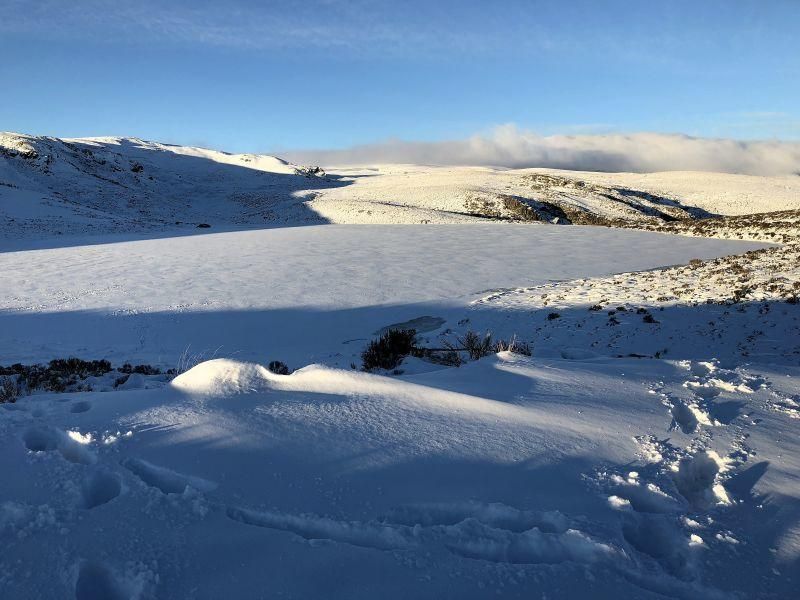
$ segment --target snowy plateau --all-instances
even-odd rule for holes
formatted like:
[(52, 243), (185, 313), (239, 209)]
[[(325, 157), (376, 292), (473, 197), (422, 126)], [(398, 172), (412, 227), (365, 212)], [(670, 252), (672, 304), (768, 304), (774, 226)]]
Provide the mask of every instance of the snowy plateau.
[[(800, 570), (800, 175), (765, 177), (700, 172), (612, 173), (393, 165), (317, 169), (262, 155), (238, 155), (127, 138), (64, 139), (2, 133), (0, 145), (0, 597), (12, 599), (369, 598), (798, 598)], [(414, 330), (413, 346), (387, 368), (364, 368), (368, 344), (397, 330)]]

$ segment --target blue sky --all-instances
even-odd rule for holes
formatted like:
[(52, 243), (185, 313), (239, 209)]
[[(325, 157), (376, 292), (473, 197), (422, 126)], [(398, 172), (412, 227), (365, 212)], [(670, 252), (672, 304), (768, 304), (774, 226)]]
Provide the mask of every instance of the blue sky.
[(239, 151), (265, 151), (302, 148), (337, 148), (395, 138), (428, 141), (463, 138), (508, 123), (545, 135), (557, 133), (674, 132), (711, 137), (800, 139), (800, 1), (608, 1), (384, 2), (380, 1), (226, 2), (189, 1), (124, 3), (106, 0), (0, 0), (0, 79), (4, 86), (0, 112), (0, 129), (58, 136), (125, 135)]

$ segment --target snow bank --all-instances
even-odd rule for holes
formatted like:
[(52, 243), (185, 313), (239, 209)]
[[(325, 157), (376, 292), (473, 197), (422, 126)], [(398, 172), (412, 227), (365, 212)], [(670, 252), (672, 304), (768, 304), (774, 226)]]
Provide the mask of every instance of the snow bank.
[(223, 396), (235, 394), (262, 391), (269, 388), (270, 372), (262, 366), (250, 363), (246, 363), (227, 359), (216, 359), (203, 362), (176, 377), (171, 383), (173, 387), (187, 393)]

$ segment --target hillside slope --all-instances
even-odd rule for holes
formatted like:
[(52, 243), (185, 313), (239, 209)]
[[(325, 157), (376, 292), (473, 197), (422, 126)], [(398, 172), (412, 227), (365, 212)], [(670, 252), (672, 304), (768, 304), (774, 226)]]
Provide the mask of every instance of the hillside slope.
[(230, 226), (287, 223), (321, 222), (320, 218), (306, 209), (301, 199), (317, 189), (338, 185), (338, 178), (306, 176), (301, 169), (272, 156), (243, 154), (237, 155), (196, 148), (175, 146), (129, 138), (62, 139), (0, 133), (0, 231), (9, 237), (30, 237), (77, 233), (102, 233), (147, 231), (190, 227), (209, 222)]
[(709, 173), (589, 173), (534, 169), (511, 170), (471, 167), (453, 168), (395, 165), (333, 170), (328, 174), (265, 155), (237, 154), (123, 138), (64, 139), (7, 133), (0, 135), (0, 236), (10, 240), (68, 235), (189, 231), (204, 223), (218, 230), (327, 223), (459, 223), (485, 221), (539, 222), (653, 227), (676, 221), (693, 221), (714, 216), (800, 209), (800, 176), (758, 177)]

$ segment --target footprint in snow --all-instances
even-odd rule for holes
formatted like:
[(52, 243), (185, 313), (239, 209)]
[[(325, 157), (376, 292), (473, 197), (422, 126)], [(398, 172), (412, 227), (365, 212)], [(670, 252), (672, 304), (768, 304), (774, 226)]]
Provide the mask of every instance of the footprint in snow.
[(140, 459), (130, 458), (123, 461), (123, 466), (129, 470), (147, 485), (157, 489), (166, 494), (182, 494), (190, 487), (201, 492), (211, 491), (218, 487), (216, 483), (199, 477), (183, 474), (164, 467), (161, 467)]
[(705, 450), (683, 459), (678, 464), (677, 470), (673, 475), (673, 480), (679, 493), (693, 506), (703, 509), (720, 504), (726, 505), (731, 503), (725, 489), (720, 481), (719, 475), (727, 470), (726, 460), (722, 458), (714, 451)]
[(75, 589), (75, 600), (128, 600), (132, 594), (117, 579), (108, 567), (100, 563), (88, 561), (80, 564)]
[[(586, 563), (625, 560), (625, 554), (614, 546), (597, 540), (585, 533), (573, 528), (566, 528), (560, 521), (567, 518), (559, 514), (535, 514), (500, 505), (478, 506), (462, 506), (401, 509), (393, 512), (401, 522), (379, 521), (343, 521), (312, 515), (297, 515), (272, 511), (256, 511), (234, 507), (228, 507), (227, 516), (231, 519), (247, 525), (290, 532), (308, 540), (322, 540), (381, 550), (410, 550), (434, 547), (443, 547), (453, 554), (466, 558), (511, 564), (552, 564), (564, 562)], [(407, 523), (420, 520), (425, 522), (412, 525)], [(506, 521), (513, 529), (501, 527)]]
[(71, 413), (82, 413), (86, 412), (90, 410), (92, 405), (89, 401), (82, 400), (74, 403), (71, 407), (70, 410)]
[(96, 455), (87, 447), (92, 439), (91, 434), (82, 434), (76, 431), (65, 432), (52, 427), (44, 426), (38, 426), (27, 429), (23, 434), (22, 440), (26, 448), (32, 452), (45, 452), (58, 451), (62, 457), (70, 462), (80, 464), (93, 464), (96, 460)]
[(92, 509), (107, 503), (119, 496), (122, 490), (122, 481), (120, 475), (104, 470), (97, 470), (88, 474), (82, 483), (81, 492), (81, 504), (84, 509)]

